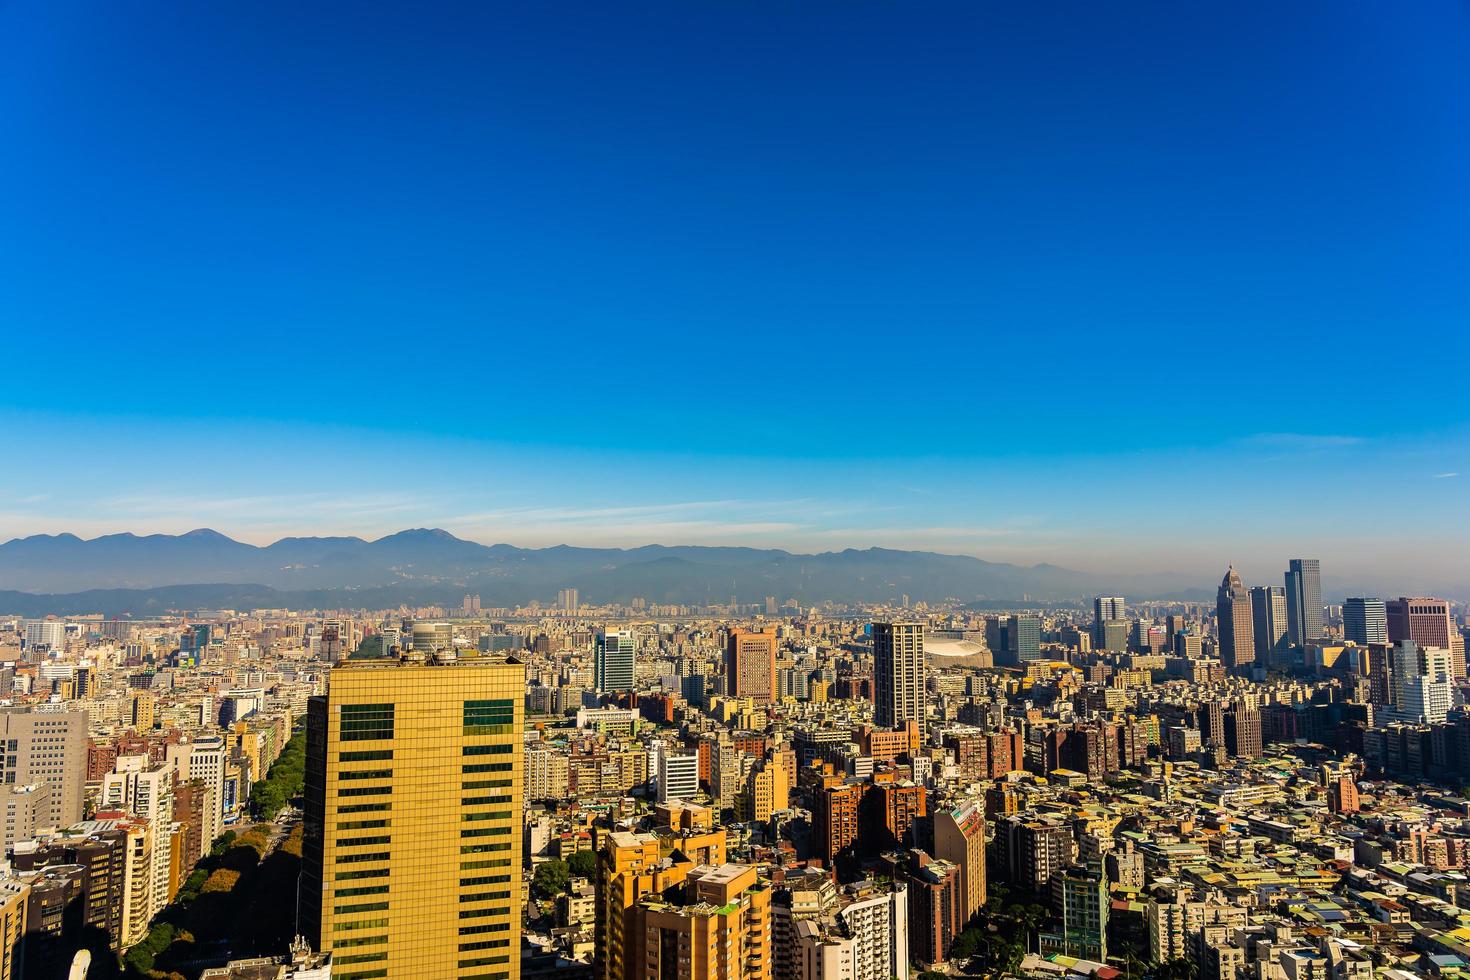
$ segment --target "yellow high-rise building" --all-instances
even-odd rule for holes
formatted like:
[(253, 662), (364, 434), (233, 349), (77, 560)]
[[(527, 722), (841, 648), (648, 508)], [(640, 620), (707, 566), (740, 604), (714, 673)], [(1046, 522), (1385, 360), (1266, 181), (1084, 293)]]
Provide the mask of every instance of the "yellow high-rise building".
[(150, 730), (154, 727), (155, 721), (156, 695), (149, 691), (140, 691), (132, 698), (132, 726), (140, 732)]
[(518, 980), (520, 948), (524, 666), (516, 660), (489, 656), (440, 661), (433, 653), (399, 660), (347, 660), (333, 666), (327, 694), (309, 702), (300, 929), (319, 951), (333, 952), (333, 976), (339, 980)]

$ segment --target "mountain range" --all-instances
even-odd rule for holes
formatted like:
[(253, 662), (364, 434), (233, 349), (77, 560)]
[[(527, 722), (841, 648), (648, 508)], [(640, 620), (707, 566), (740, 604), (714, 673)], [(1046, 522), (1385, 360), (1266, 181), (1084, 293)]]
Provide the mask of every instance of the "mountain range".
[(389, 607), (401, 604), (458, 603), (464, 594), (478, 594), (486, 607), (552, 600), (561, 588), (577, 588), (584, 603), (624, 602), (639, 596), (653, 603), (759, 602), (765, 595), (811, 603), (823, 601), (954, 600), (970, 602), (1080, 598), (1102, 589), (1142, 597), (1201, 599), (1214, 594), (1206, 589), (1185, 589), (1176, 575), (1104, 577), (1047, 564), (1024, 566), (929, 552), (873, 549), (807, 554), (756, 548), (652, 545), (628, 549), (553, 547), (537, 549), (467, 541), (440, 529), (409, 529), (371, 541), (356, 537), (287, 537), (263, 547), (237, 541), (214, 530), (201, 529), (178, 535), (122, 533), (87, 539), (64, 533), (17, 538), (0, 545), (0, 591), (0, 611), (34, 615), (33, 608), (50, 603), (55, 613), (141, 611), (200, 606), (316, 608), (327, 607)]

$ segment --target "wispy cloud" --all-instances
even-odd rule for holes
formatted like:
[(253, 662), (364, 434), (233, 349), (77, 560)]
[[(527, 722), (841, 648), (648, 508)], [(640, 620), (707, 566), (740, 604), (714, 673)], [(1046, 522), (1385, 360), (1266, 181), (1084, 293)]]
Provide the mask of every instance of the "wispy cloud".
[(1365, 440), (1358, 436), (1335, 434), (1279, 433), (1258, 433), (1239, 440), (1240, 445), (1258, 448), (1289, 452), (1315, 452), (1352, 447), (1362, 444)]
[(432, 521), (432, 515), (445, 512), (441, 501), (426, 497), (396, 493), (346, 493), (317, 492), (247, 495), (129, 492), (88, 502), (85, 514), (76, 513), (76, 503), (38, 498), (0, 511), (0, 536), (67, 531), (85, 537), (129, 531), (137, 533), (179, 533), (208, 525), (238, 539), (263, 544), (282, 536), (343, 533), (373, 536)]
[(1434, 479), (1444, 479), (1457, 478), (1460, 474), (1457, 472), (1443, 472), (1435, 475)]

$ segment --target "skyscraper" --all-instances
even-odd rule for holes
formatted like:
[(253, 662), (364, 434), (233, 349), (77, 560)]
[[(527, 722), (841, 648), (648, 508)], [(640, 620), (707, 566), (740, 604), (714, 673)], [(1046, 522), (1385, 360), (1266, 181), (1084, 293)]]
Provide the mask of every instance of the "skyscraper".
[(1005, 661), (1010, 665), (1018, 666), (1041, 659), (1040, 644), (1041, 623), (1039, 617), (1028, 615), (1014, 615), (1006, 619), (1003, 628)]
[(1436, 724), (1444, 722), (1454, 702), (1451, 657), (1449, 649), (1421, 647), (1411, 639), (1395, 640), (1391, 651), (1392, 673), (1395, 704), (1384, 712), (1384, 718), (1418, 724)]
[(926, 659), (924, 649), (924, 626), (919, 623), (874, 623), (872, 629), (874, 657), (875, 725), (892, 729), (913, 719), (923, 727), (925, 720)]
[[(1124, 597), (1114, 596), (1096, 596), (1094, 602), (1093, 647), (1098, 650), (1119, 651), (1125, 648), (1127, 628)], [(1119, 642), (1120, 632), (1123, 639)]]
[(635, 648), (635, 635), (630, 631), (604, 631), (596, 634), (594, 658), (594, 681), (596, 690), (600, 693), (632, 690), (634, 686)]
[(341, 976), (446, 980), (468, 976), (519, 978), (524, 667), (513, 659), (475, 656), (446, 663), (420, 657), (410, 660), (348, 660), (333, 669), (327, 694), (309, 699), (302, 873), (299, 888), (299, 929), (317, 949), (334, 953), (334, 973)]
[(726, 668), (729, 693), (735, 696), (752, 698), (759, 703), (769, 703), (777, 698), (776, 673), (777, 637), (775, 630), (756, 631), (733, 627), (728, 634), (726, 649)]
[(1099, 623), (1094, 638), (1094, 648), (1101, 651), (1120, 652), (1127, 650), (1129, 645), (1129, 635), (1131, 631), (1132, 624), (1125, 620), (1111, 620)]
[(1344, 639), (1361, 645), (1389, 643), (1389, 636), (1386, 603), (1380, 598), (1351, 597), (1344, 599), (1343, 612)]
[(1238, 574), (1231, 565), (1217, 592), (1217, 621), (1220, 657), (1226, 667), (1241, 667), (1251, 665), (1255, 659), (1255, 648), (1250, 600)]
[(1385, 603), (1386, 628), (1389, 641), (1411, 640), (1421, 647), (1431, 647), (1447, 650), (1451, 657), (1453, 677), (1461, 678), (1466, 675), (1463, 637), (1453, 623), (1449, 604), (1446, 600), (1427, 597), (1401, 597)]
[(1294, 646), (1303, 647), (1324, 637), (1323, 620), (1323, 606), (1320, 579), (1320, 560), (1296, 558), (1289, 561), (1289, 568), (1285, 575), (1285, 588), (1287, 604), (1289, 640)]
[(1250, 592), (1253, 635), (1257, 660), (1266, 664), (1276, 664), (1284, 654), (1288, 639), (1288, 629), (1285, 590), (1280, 587), (1251, 587)]

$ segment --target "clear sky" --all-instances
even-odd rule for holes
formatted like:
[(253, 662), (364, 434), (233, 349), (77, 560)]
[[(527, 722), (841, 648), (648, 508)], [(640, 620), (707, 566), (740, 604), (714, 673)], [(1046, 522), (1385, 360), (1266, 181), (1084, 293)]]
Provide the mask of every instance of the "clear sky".
[(1274, 582), (1288, 554), (1321, 555), (1326, 575), (1395, 573), (1417, 582), (1469, 582), (1470, 410), (1463, 382), (1470, 336), (1470, 6), (1463, 2), (965, 3), (102, 4), (0, 4), (0, 452), (0, 538), (39, 531), (177, 531), (204, 524), (255, 542), (286, 533), (377, 533), (420, 524), (517, 544), (751, 543), (805, 550), (884, 544), (1095, 568), (1213, 573), (1229, 561)]

